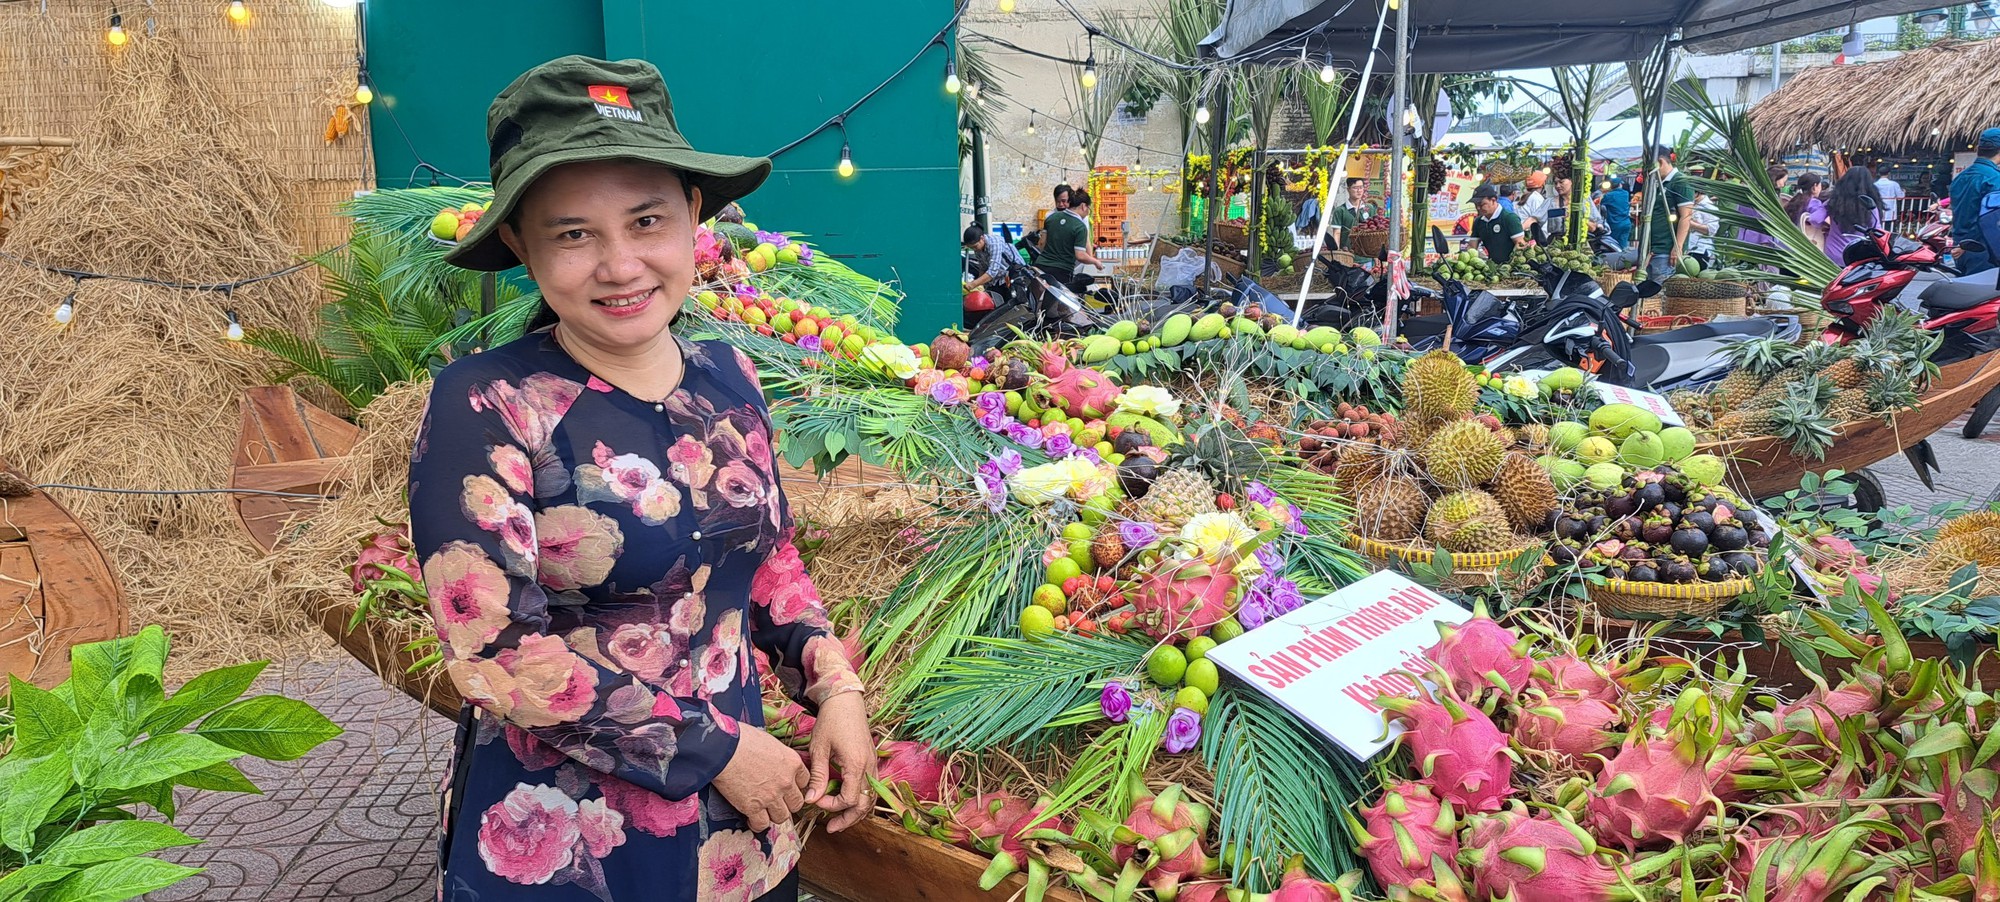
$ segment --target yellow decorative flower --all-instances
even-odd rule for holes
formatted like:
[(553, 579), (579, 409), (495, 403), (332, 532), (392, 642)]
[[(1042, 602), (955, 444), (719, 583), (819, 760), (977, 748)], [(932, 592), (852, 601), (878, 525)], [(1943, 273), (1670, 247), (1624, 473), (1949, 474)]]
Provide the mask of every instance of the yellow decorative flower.
[(1534, 399), (1537, 395), (1537, 389), (1535, 384), (1525, 377), (1516, 376), (1506, 378), (1503, 383), (1503, 393), (1521, 399)]
[[(1255, 540), (1258, 532), (1234, 512), (1216, 512), (1195, 515), (1182, 528), (1178, 537), (1190, 547), (1189, 554), (1209, 564), (1219, 564), (1238, 549)], [(1240, 579), (1249, 580), (1263, 574), (1262, 564), (1246, 549), (1242, 559), (1236, 562), (1234, 572)]]
[(886, 374), (898, 379), (908, 379), (916, 375), (920, 368), (918, 357), (912, 349), (906, 346), (894, 343), (875, 343), (864, 348), (860, 356), (862, 360), (873, 365)]
[(1048, 504), (1068, 493), (1072, 480), (1067, 458), (1063, 460), (1021, 470), (1008, 480), (1012, 496), (1019, 502), (1032, 506)]

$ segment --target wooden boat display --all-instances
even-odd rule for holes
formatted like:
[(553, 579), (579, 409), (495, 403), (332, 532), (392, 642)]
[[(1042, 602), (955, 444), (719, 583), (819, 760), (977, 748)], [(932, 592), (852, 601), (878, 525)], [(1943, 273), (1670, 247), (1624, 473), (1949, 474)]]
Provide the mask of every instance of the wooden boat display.
[(1783, 439), (1772, 436), (1753, 436), (1701, 444), (1696, 452), (1718, 455), (1731, 461), (1731, 486), (1754, 499), (1777, 495), (1796, 488), (1806, 472), (1823, 473), (1830, 470), (1855, 471), (1897, 455), (1934, 434), (1970, 409), (1983, 395), (2000, 384), (2000, 352), (1989, 353), (1945, 366), (1917, 406), (1902, 411), (1886, 421), (1879, 417), (1850, 422), (1837, 427), (1837, 439), (1822, 461), (1797, 456)]
[[(104, 553), (87, 532), (61, 505), (41, 490), (18, 496), (0, 496), (0, 673), (14, 675), (48, 689), (68, 678), (71, 646), (111, 639), (128, 632), (128, 611), (123, 591)], [(0, 471), (21, 476), (0, 462)]]
[[(364, 430), (300, 398), (292, 389), (282, 386), (261, 386), (247, 389), (242, 398), (239, 434), (231, 480), (231, 488), (313, 495), (327, 493)], [(288, 527), (320, 504), (319, 500), (255, 494), (233, 495), (236, 515), (253, 542), (267, 554), (289, 539)]]
[[(799, 864), (800, 880), (811, 889), (832, 898), (878, 902), (1003, 902), (1017, 897), (1026, 882), (1023, 875), (1015, 873), (989, 892), (979, 891), (979, 881), (990, 860), (928, 837), (911, 833), (877, 815), (836, 834), (818, 828), (807, 840)], [(1052, 902), (1084, 902), (1084, 897), (1063, 885), (1052, 886), (1044, 897)]]

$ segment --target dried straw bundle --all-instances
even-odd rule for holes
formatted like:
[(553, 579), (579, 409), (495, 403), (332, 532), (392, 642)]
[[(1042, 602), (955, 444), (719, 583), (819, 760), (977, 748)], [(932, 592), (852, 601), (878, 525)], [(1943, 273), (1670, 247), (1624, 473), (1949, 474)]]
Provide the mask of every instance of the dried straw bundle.
[[(226, 310), (235, 309), (246, 323), (306, 329), (319, 302), (314, 273), (305, 272), (248, 286), (230, 297), (124, 282), (70, 280), (1, 263), (11, 271), (0, 283), (0, 331), (10, 352), (0, 356), (0, 457), (36, 480), (136, 489), (216, 488), (228, 485), (241, 390), (265, 381), (271, 365), (248, 348), (221, 340)], [(245, 130), (169, 40), (161, 37), (133, 48), (121, 61), (97, 132), (80, 137), (7, 237), (6, 251), (34, 261), (87, 270), (211, 284), (274, 271), (296, 261), (274, 218), (283, 198), (267, 168), (228, 137)], [(161, 623), (176, 635), (180, 668), (280, 654), (302, 634), (303, 622), (279, 600), (271, 567), (242, 534), (224, 495), (157, 496), (62, 492), (61, 499), (103, 546), (124, 583), (136, 623)], [(75, 321), (67, 330), (53, 327), (49, 312), (72, 288), (77, 291)]]

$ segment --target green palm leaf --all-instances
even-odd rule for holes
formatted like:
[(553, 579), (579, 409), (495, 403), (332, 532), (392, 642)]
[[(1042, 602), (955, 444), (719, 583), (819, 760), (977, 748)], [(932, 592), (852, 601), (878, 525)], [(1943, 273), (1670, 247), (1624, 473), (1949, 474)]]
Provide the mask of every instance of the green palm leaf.
[(1263, 892), (1276, 888), (1290, 855), (1301, 855), (1312, 874), (1326, 881), (1361, 867), (1340, 811), (1375, 793), (1379, 785), (1369, 771), (1344, 753), (1326, 746), (1308, 725), (1261, 696), (1225, 684), (1213, 699), (1205, 720), (1202, 753), (1214, 776), (1219, 806), (1216, 835), (1222, 847), (1233, 850), (1237, 859), (1223, 864), (1238, 881)]
[(999, 747), (1026, 749), (1047, 743), (1050, 731), (1103, 720), (1097, 699), (1103, 682), (1139, 672), (1151, 645), (1122, 637), (1059, 633), (1037, 640), (976, 637), (965, 642), (965, 653), (945, 659), (910, 705), (908, 732), (940, 749), (981, 751)]

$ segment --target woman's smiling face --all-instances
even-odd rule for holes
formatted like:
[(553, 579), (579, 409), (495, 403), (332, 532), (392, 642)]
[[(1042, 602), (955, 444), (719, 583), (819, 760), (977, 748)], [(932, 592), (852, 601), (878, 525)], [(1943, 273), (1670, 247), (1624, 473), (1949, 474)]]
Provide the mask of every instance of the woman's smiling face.
[(636, 161), (614, 160), (573, 163), (556, 167), (536, 180), (500, 231), (501, 238), (523, 262), (568, 336), (607, 350), (639, 348), (657, 340), (681, 308), (695, 278), (693, 246), (701, 200), (699, 188), (685, 188), (680, 174), (662, 165)]

